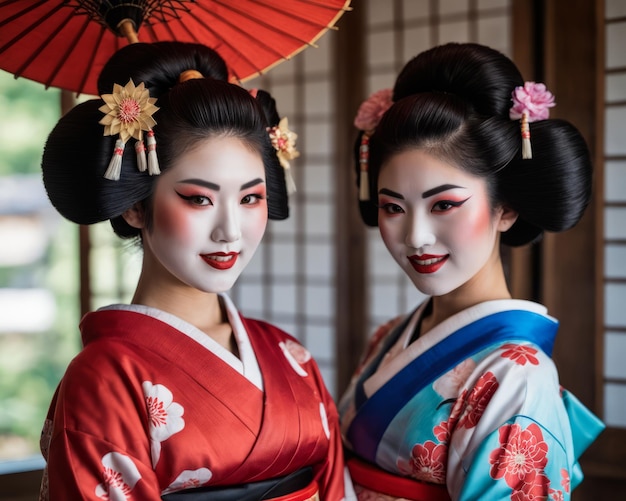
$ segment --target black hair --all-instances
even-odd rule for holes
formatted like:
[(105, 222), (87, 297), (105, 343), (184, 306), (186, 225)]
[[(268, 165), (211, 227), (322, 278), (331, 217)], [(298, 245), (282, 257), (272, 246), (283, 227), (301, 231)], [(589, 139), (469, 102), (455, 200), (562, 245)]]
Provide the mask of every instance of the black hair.
[[(510, 59), (496, 50), (477, 44), (448, 43), (425, 51), (408, 62), (397, 78), (393, 91), (393, 104), (383, 116), (369, 142), (369, 201), (360, 201), (361, 216), (367, 225), (376, 226), (378, 213), (376, 206), (378, 176), (381, 168), (393, 155), (411, 149), (418, 148), (460, 167), (467, 172), (485, 178), (492, 206), (504, 205), (518, 212), (518, 219), (510, 229), (501, 236), (502, 243), (513, 246), (523, 245), (539, 239), (544, 230), (556, 232), (566, 230), (574, 226), (582, 216), (591, 198), (592, 172), (591, 159), (584, 139), (576, 128), (565, 120), (547, 119), (531, 123), (532, 159), (522, 159), (520, 123), (509, 118), (512, 92), (515, 87), (525, 85), (520, 72)], [(359, 173), (358, 152), (362, 134), (358, 135), (355, 147), (356, 168)]]
[[(114, 84), (125, 85), (131, 78), (136, 85), (143, 83), (152, 97), (157, 97), (154, 130), (160, 169), (167, 170), (177, 158), (203, 140), (222, 135), (237, 137), (261, 156), (265, 167), (268, 198), (268, 218), (285, 219), (289, 213), (284, 173), (268, 135), (267, 128), (278, 124), (279, 118), (275, 102), (268, 93), (259, 91), (261, 99), (256, 99), (240, 86), (229, 83), (226, 65), (217, 52), (203, 45), (178, 42), (159, 42), (151, 44), (139, 43), (129, 45), (116, 52), (103, 68), (98, 81), (100, 94), (111, 94)], [(110, 220), (115, 232), (123, 238), (139, 237), (140, 231), (127, 224), (121, 214), (140, 201), (150, 215), (150, 200), (157, 177), (139, 171), (133, 144), (126, 145), (122, 160), (120, 179), (115, 182), (103, 177), (113, 153), (116, 136), (103, 136), (104, 126), (98, 122), (105, 116), (99, 109), (104, 103), (99, 99), (92, 99), (76, 106), (60, 119), (47, 140), (42, 159), (43, 181), (52, 204), (67, 219), (80, 224), (90, 224)], [(186, 70), (196, 70), (205, 77), (178, 83), (179, 75)]]

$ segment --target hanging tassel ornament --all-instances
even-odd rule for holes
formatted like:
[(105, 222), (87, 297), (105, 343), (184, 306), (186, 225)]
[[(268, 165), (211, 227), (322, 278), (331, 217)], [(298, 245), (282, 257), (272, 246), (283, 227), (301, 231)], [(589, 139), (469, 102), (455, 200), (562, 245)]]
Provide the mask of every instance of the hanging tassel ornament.
[(555, 106), (554, 97), (551, 92), (547, 90), (544, 84), (532, 82), (525, 82), (523, 86), (515, 87), (512, 93), (512, 99), (513, 105), (509, 111), (509, 118), (512, 120), (520, 120), (520, 125), (522, 141), (522, 159), (532, 159), (531, 137), (529, 123), (542, 120), (549, 119), (549, 108)]
[(528, 119), (528, 115), (526, 112), (522, 114), (521, 121), (522, 152), (522, 159), (532, 159), (532, 150), (530, 138), (530, 129)]
[(389, 88), (377, 91), (372, 94), (360, 105), (354, 120), (354, 126), (363, 132), (359, 149), (359, 201), (370, 201), (368, 164), (369, 162), (369, 141), (371, 136), (375, 131), (379, 124), (383, 116), (393, 104), (393, 90)]
[(119, 180), (121, 172), (121, 167), (123, 155), (125, 144), (121, 139), (117, 139), (115, 145), (114, 152), (104, 176), (107, 179), (115, 181)]
[(159, 175), (161, 171), (160, 170), (157, 156), (156, 151), (156, 142), (153, 130), (149, 130), (147, 134), (148, 163), (148, 173), (151, 175)]
[(366, 132), (362, 134), (359, 152), (359, 164), (360, 168), (359, 177), (359, 201), (366, 201), (370, 200), (369, 191), (368, 160), (369, 162), (369, 140), (370, 136)]
[(135, 151), (136, 153), (138, 170), (141, 172), (145, 172), (147, 168), (146, 152), (146, 148), (142, 139), (135, 143)]
[(296, 192), (296, 186), (295, 182), (291, 173), (291, 167), (286, 167), (288, 168), (284, 168), (285, 176), (285, 180), (287, 192), (290, 195)]

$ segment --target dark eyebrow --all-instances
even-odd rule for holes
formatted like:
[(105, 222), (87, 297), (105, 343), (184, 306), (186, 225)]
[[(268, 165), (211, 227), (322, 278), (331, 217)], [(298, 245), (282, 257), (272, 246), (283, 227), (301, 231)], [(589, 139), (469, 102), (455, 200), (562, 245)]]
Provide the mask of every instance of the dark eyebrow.
[(220, 190), (220, 186), (214, 183), (200, 179), (192, 178), (188, 179), (185, 179), (178, 182), (182, 183), (193, 184), (205, 187), (213, 190), (218, 191)]
[(450, 189), (462, 188), (464, 187), (450, 184), (445, 184), (443, 185), (442, 185), (426, 191), (422, 194), (422, 198), (424, 199)]
[(256, 185), (260, 184), (264, 182), (263, 179), (259, 178), (253, 180), (243, 184), (240, 189), (243, 190), (247, 189)]
[(383, 194), (386, 195), (403, 200), (404, 200), (404, 196), (389, 189), (383, 188), (379, 190), (379, 194)]
[[(178, 181), (181, 183), (193, 184), (205, 187), (216, 191), (220, 191), (220, 186), (216, 184), (202, 179), (191, 178)], [(257, 178), (253, 180), (243, 184), (239, 190), (244, 190), (258, 184), (263, 183), (263, 179)]]

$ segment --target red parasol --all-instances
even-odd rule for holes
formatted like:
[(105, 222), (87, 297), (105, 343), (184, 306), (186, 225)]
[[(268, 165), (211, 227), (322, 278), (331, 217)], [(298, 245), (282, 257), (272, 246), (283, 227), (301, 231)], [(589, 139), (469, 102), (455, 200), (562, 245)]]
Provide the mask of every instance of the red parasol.
[(0, 69), (44, 84), (80, 93), (97, 94), (96, 80), (101, 68), (113, 53), (126, 44), (138, 41), (151, 42), (172, 40), (202, 43), (217, 50), (227, 63), (233, 80), (244, 81), (262, 73), (312, 44), (349, 9), (350, 0), (0, 0)]

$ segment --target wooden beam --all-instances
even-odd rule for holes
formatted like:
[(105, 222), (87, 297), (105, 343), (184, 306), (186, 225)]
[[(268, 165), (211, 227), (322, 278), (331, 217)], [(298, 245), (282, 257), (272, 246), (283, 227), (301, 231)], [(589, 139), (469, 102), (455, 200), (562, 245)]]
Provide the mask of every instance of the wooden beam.
[(337, 382), (337, 395), (341, 395), (345, 389), (364, 349), (368, 333), (367, 322), (366, 236), (364, 224), (361, 220), (357, 203), (356, 175), (354, 170), (353, 145), (356, 139), (356, 131), (351, 123), (360, 104), (365, 97), (366, 77), (365, 33), (366, 5), (360, 5), (344, 15), (338, 22), (338, 40), (334, 64), (337, 77), (335, 92), (337, 135), (337, 153), (335, 165), (336, 221), (336, 294), (337, 316), (336, 324)]

